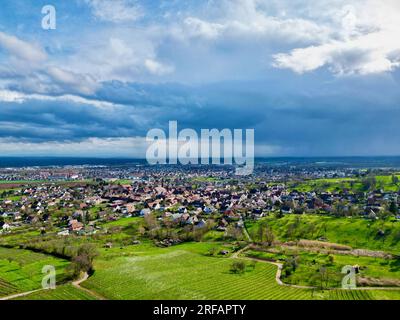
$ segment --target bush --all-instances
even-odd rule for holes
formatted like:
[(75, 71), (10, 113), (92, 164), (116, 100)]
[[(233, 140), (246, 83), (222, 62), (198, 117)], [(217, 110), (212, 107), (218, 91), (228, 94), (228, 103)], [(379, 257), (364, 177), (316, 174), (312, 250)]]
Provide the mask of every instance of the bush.
[(215, 256), (216, 252), (217, 254), (218, 248), (214, 247), (213, 247), (211, 247), (208, 252), (209, 256)]
[(97, 248), (92, 244), (82, 244), (78, 249), (76, 256), (74, 256), (70, 265), (68, 269), (70, 273), (73, 278), (77, 278), (83, 272), (91, 273), (93, 270), (93, 262), (94, 258), (98, 255)]
[(232, 263), (231, 268), (231, 272), (236, 274), (240, 274), (244, 273), (246, 265), (245, 264), (243, 261), (236, 261)]

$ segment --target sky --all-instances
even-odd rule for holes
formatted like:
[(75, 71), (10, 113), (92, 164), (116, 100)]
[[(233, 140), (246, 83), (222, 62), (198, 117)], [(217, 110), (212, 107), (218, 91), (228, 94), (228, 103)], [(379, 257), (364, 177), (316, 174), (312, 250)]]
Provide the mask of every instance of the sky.
[[(155, 127), (167, 130), (169, 121), (178, 121), (178, 129), (255, 129), (256, 156), (355, 156), (400, 155), (400, 2), (396, 0), (166, 0), (142, 0), (3, 0), (0, 12), (0, 156), (49, 156), (144, 157), (147, 145), (145, 139), (147, 132)], [(42, 8), (47, 4), (56, 8), (56, 30), (42, 29)]]

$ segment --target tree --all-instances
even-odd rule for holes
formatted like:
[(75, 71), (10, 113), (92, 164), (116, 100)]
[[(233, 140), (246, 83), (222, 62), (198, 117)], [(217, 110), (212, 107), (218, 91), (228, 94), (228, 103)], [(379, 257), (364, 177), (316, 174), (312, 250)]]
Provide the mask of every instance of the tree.
[(158, 225), (157, 220), (154, 214), (148, 214), (144, 216), (144, 223), (147, 229), (151, 231), (151, 230), (156, 229)]
[(329, 278), (329, 274), (327, 268), (324, 266), (323, 266), (319, 268), (319, 275), (320, 285), (320, 289), (323, 290), (328, 287)]
[(397, 185), (398, 185), (399, 181), (399, 180), (398, 176), (394, 175), (392, 175), (392, 184)]
[(232, 225), (229, 225), (227, 228), (226, 233), (226, 237), (227, 239), (240, 240), (242, 238), (243, 234), (242, 235), (242, 230)]
[(240, 274), (244, 273), (246, 265), (245, 264), (243, 261), (236, 261), (232, 263), (231, 268), (231, 272), (236, 274)]
[(210, 256), (214, 256), (217, 252), (219, 250), (215, 247), (211, 247), (208, 252)]
[(295, 272), (299, 264), (299, 258), (296, 254), (296, 256), (293, 256), (286, 259), (283, 265), (283, 269), (286, 275), (287, 276), (288, 276), (294, 272)]
[(268, 226), (265, 229), (265, 233), (264, 231), (265, 237), (265, 241), (268, 246), (272, 246), (273, 243), (275, 239), (275, 236), (272, 229)]
[(370, 190), (374, 190), (376, 186), (376, 178), (374, 176), (370, 176), (365, 178), (362, 180), (363, 189), (366, 191)]
[(258, 238), (260, 242), (264, 242), (263, 241), (264, 230), (263, 232), (264, 227), (263, 224), (260, 224), (258, 228)]
[(77, 253), (73, 258), (71, 263), (69, 267), (69, 270), (74, 278), (76, 278), (83, 272), (89, 273), (93, 271), (93, 262), (94, 258), (98, 255), (97, 248), (92, 244), (82, 244), (78, 249)]
[(399, 210), (398, 211), (398, 206), (396, 202), (395, 201), (391, 201), (390, 205), (389, 206), (389, 210), (392, 214), (397, 215)]

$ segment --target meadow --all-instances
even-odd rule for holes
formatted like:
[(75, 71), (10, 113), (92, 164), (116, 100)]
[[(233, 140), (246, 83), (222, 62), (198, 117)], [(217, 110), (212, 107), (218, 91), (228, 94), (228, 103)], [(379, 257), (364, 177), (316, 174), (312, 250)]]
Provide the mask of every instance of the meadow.
[[(261, 224), (266, 224), (272, 229), (277, 239), (281, 241), (293, 241), (302, 239), (317, 240), (322, 238), (328, 242), (337, 243), (350, 246), (354, 248), (361, 248), (375, 250), (380, 250), (396, 254), (400, 251), (400, 222), (393, 218), (390, 220), (368, 220), (356, 217), (352, 218), (342, 218), (325, 215), (287, 215), (279, 219), (273, 216), (261, 219), (257, 221), (246, 221), (246, 226), (249, 233), (255, 241), (259, 240), (258, 230)], [(383, 235), (378, 232), (384, 231)]]
[(12, 300), (96, 300), (96, 298), (88, 293), (69, 284), (64, 284), (66, 285), (61, 285), (56, 287), (56, 289), (52, 290), (43, 290), (32, 293), (28, 295), (15, 298)]
[[(331, 178), (329, 179), (318, 179), (299, 182), (292, 182), (288, 183), (289, 190), (296, 190), (302, 192), (322, 191), (333, 192), (339, 192), (345, 190), (349, 190), (355, 192), (363, 192), (367, 190), (361, 178)], [(392, 176), (381, 176), (379, 175), (375, 177), (376, 184), (375, 189), (381, 189), (386, 192), (397, 192), (400, 188), (400, 184), (393, 183)], [(400, 179), (400, 175), (394, 175), (399, 179)]]
[(286, 248), (274, 248), (275, 250), (260, 251), (252, 250), (246, 251), (245, 256), (260, 259), (264, 259), (270, 261), (277, 261), (286, 265), (286, 261), (292, 261), (296, 258), (296, 265), (295, 269), (288, 265), (288, 274), (285, 267), (283, 271), (282, 279), (285, 283), (290, 284), (308, 286), (317, 286), (321, 285), (321, 268), (325, 268), (326, 271), (325, 276), (324, 287), (335, 288), (340, 288), (343, 275), (341, 272), (343, 267), (348, 265), (352, 266), (359, 265), (359, 274), (357, 274), (358, 286), (374, 286), (374, 279), (379, 279), (379, 286), (400, 286), (400, 264), (398, 260), (392, 259), (385, 259), (369, 257), (358, 257), (350, 255), (338, 254), (331, 254), (301, 250), (289, 250)]
[(21, 292), (29, 291), (41, 288), (41, 284), (43, 276), (42, 269), (44, 265), (51, 265), (55, 267), (57, 275), (56, 280), (60, 283), (67, 281), (65, 270), (69, 263), (67, 260), (60, 259), (47, 255), (39, 253), (35, 253), (27, 250), (4, 248), (0, 247), (0, 296), (6, 296)]
[(207, 255), (209, 248), (215, 244), (193, 244), (179, 245), (168, 249), (150, 248), (148, 244), (136, 247), (123, 255), (114, 255), (112, 251), (95, 261), (95, 274), (82, 284), (86, 288), (93, 290), (110, 299), (126, 299), (151, 300), (160, 299), (173, 300), (198, 299), (202, 300), (211, 299), (232, 300), (253, 299), (257, 300), (270, 299), (311, 299), (311, 290), (305, 290), (279, 286), (275, 280), (276, 266), (264, 263), (257, 263), (253, 266), (248, 263), (244, 274), (235, 274), (230, 271), (234, 259), (218, 257), (211, 257)]
[[(80, 285), (108, 299), (120, 299), (155, 300), (159, 299), (174, 300), (196, 299), (205, 300), (211, 299), (230, 300), (299, 300), (320, 299), (343, 300), (400, 299), (400, 291), (376, 290), (313, 290), (279, 285), (276, 280), (277, 266), (266, 262), (256, 261), (231, 256), (238, 247), (228, 243), (205, 242), (201, 243), (187, 243), (168, 248), (160, 248), (149, 242), (144, 242), (138, 245), (112, 248), (99, 248), (99, 255), (95, 261), (95, 273)], [(41, 267), (45, 264), (56, 264), (58, 275), (62, 275), (68, 262), (26, 250), (16, 249), (0, 248), (1, 263), (0, 278), (14, 289), (8, 289), (3, 285), (2, 296), (38, 289), (42, 278)], [(41, 290), (15, 299), (22, 300), (94, 300), (95, 296), (68, 283), (60, 283), (55, 290)], [(231, 268), (234, 261), (242, 261), (246, 264), (244, 274), (232, 273)], [(227, 257), (217, 254), (222, 250), (230, 251)]]
[[(155, 300), (159, 299), (174, 300), (196, 299), (205, 300), (209, 299), (232, 300), (306, 300), (310, 299), (353, 300), (400, 299), (400, 291), (376, 290), (328, 290), (320, 291), (279, 285), (276, 280), (277, 266), (269, 263), (223, 257), (217, 256), (209, 256), (209, 249), (216, 245), (212, 243), (188, 243), (169, 248), (158, 249), (148, 243), (124, 250), (115, 249), (102, 252), (101, 257), (96, 260), (94, 275), (81, 285), (94, 291), (109, 299), (122, 299)], [(244, 261), (246, 265), (245, 272), (241, 274), (231, 273), (231, 266), (234, 261)], [(220, 244), (219, 250), (224, 244)]]

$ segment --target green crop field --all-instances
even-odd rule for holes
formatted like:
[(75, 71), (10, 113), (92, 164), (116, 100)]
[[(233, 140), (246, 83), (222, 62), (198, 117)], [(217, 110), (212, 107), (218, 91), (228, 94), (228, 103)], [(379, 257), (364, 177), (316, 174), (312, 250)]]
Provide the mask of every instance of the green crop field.
[[(337, 192), (342, 191), (346, 189), (355, 192), (361, 192), (366, 191), (360, 178), (334, 178), (330, 179), (320, 179), (310, 180), (303, 182), (299, 183), (297, 182), (288, 184), (289, 190), (296, 190), (302, 192), (309, 192), (317, 190), (322, 191)], [(382, 189), (386, 192), (390, 191), (395, 192), (400, 189), (400, 185), (393, 184), (392, 180), (392, 176), (376, 176), (376, 189)], [(397, 178), (400, 178), (400, 176), (396, 175)]]
[(400, 300), (400, 290), (330, 290), (323, 293), (323, 299), (332, 300)]
[(56, 268), (57, 276), (57, 281), (61, 282), (65, 280), (65, 267), (70, 263), (67, 261), (62, 259), (58, 259), (50, 256), (25, 250), (17, 249), (0, 248), (0, 296), (5, 296), (20, 292), (30, 291), (40, 288), (42, 279), (44, 275), (42, 271), (43, 266), (47, 265), (51, 265)]
[(374, 300), (374, 292), (372, 292), (364, 290), (333, 290), (329, 291), (325, 291), (324, 298), (330, 300)]
[(53, 290), (43, 290), (30, 294), (26, 296), (22, 296), (14, 299), (15, 300), (96, 300), (96, 298), (84, 291), (80, 289), (76, 288), (69, 284), (65, 285), (58, 286)]
[[(327, 290), (323, 291), (282, 286), (275, 281), (277, 267), (270, 263), (223, 257), (218, 255), (210, 256), (208, 252), (212, 248), (219, 250), (225, 249), (232, 252), (232, 245), (221, 243), (188, 243), (168, 248), (159, 248), (148, 242), (135, 246), (100, 250), (100, 255), (95, 262), (95, 274), (81, 285), (109, 299), (147, 299), (154, 300), (158, 299), (175, 300), (191, 299), (252, 300), (293, 300), (322, 299), (341, 300), (400, 299), (400, 291), (378, 290), (353, 291), (345, 290)], [(0, 248), (1, 265), (0, 269), (2, 296), (39, 289), (42, 276), (41, 267), (45, 264), (54, 264), (61, 273), (68, 262), (25, 250)], [(15, 299), (30, 300), (91, 300), (97, 297), (69, 284), (61, 284), (54, 290), (41, 290)], [(244, 274), (233, 274), (230, 269), (233, 262), (240, 260), (246, 263)]]
[(176, 299), (180, 300), (187, 299), (221, 299), (225, 300), (234, 299), (311, 299), (311, 291), (280, 286), (275, 282), (276, 266), (264, 263), (257, 263), (254, 269), (249, 267), (244, 274), (232, 274), (229, 269), (234, 259), (209, 257), (183, 249), (177, 248), (153, 250), (152, 254), (138, 251), (136, 256), (132, 255), (128, 257), (115, 257), (111, 259), (97, 260), (95, 266), (96, 270), (94, 275), (87, 281), (82, 284), (89, 289), (93, 290), (110, 299), (165, 299), (169, 300)]
[[(268, 263), (256, 262), (254, 266), (250, 260), (243, 260), (246, 264), (246, 271), (242, 274), (231, 273), (230, 268), (235, 259), (216, 257), (209, 257), (204, 254), (205, 250), (209, 248), (210, 244), (188, 244), (166, 249), (153, 248), (148, 244), (131, 249), (118, 255), (117, 250), (113, 250), (96, 261), (96, 272), (91, 278), (82, 284), (86, 288), (95, 291), (109, 299), (133, 299), (146, 300), (165, 299), (169, 300), (200, 299), (242, 300), (246, 299), (257, 300), (346, 299), (368, 300), (375, 298), (376, 292), (371, 290), (367, 291), (346, 291), (338, 290), (334, 295), (330, 290), (316, 293), (309, 289), (294, 288), (280, 285), (275, 280), (277, 266)], [(386, 295), (392, 297), (390, 293)]]

